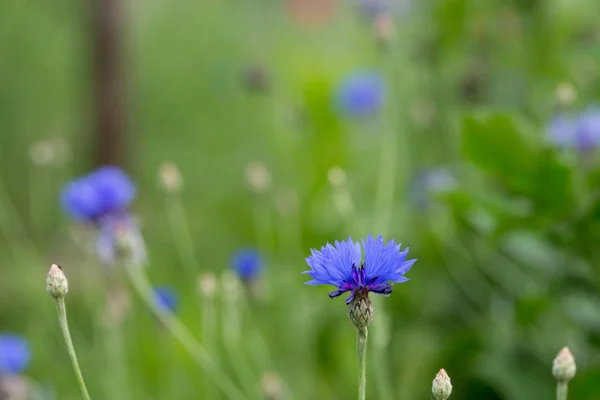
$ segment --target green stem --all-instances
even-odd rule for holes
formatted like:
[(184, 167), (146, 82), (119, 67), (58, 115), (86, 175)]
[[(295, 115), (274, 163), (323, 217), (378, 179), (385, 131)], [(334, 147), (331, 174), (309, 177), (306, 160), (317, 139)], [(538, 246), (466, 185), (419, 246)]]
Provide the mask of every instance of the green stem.
[(63, 297), (56, 297), (56, 303), (59, 323), (67, 348), (83, 397), (86, 400), (91, 400), (85, 384), (78, 362), (68, 326), (65, 302)]
[(559, 382), (557, 383), (556, 396), (556, 400), (567, 400), (568, 388), (568, 383), (566, 382)]
[(166, 201), (166, 206), (169, 223), (174, 240), (188, 279), (193, 282), (195, 277), (194, 274), (200, 271), (199, 263), (195, 255), (193, 241), (187, 221), (185, 209), (180, 198), (175, 195), (170, 194)]
[(152, 288), (143, 272), (138, 267), (128, 265), (126, 268), (135, 290), (138, 294), (145, 302), (149, 308), (164, 325), (169, 332), (182, 344), (193, 357), (198, 365), (203, 368), (208, 375), (211, 375), (214, 380), (228, 398), (238, 400), (244, 400), (247, 398), (228, 377), (222, 374), (219, 367), (204, 348), (193, 336), (181, 321), (170, 312), (157, 307), (155, 302)]
[(359, 380), (358, 389), (358, 400), (366, 400), (366, 360), (367, 348), (368, 334), (368, 330), (366, 327), (361, 329), (357, 329), (357, 343), (358, 365), (358, 376)]

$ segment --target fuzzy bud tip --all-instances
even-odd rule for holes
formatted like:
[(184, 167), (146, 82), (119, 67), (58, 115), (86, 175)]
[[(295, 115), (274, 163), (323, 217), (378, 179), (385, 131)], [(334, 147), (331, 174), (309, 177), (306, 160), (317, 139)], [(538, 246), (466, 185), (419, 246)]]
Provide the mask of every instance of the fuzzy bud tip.
[(553, 362), (552, 372), (555, 378), (560, 382), (568, 382), (572, 380), (576, 373), (576, 367), (575, 360), (572, 353), (568, 347), (563, 347), (556, 357)]
[(58, 298), (64, 297), (68, 292), (68, 282), (66, 277), (60, 266), (56, 264), (52, 264), (48, 273), (46, 283), (47, 292), (53, 297)]
[(443, 367), (437, 374), (432, 383), (432, 393), (435, 399), (436, 400), (444, 400), (448, 399), (452, 391), (452, 387), (450, 378)]

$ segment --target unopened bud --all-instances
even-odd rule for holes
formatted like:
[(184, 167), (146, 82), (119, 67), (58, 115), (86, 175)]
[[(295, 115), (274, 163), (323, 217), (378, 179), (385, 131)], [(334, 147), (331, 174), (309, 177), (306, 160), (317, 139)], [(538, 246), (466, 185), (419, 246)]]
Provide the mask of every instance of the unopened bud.
[(32, 399), (32, 389), (31, 385), (24, 376), (14, 374), (14, 375), (8, 374), (10, 375), (0, 375), (0, 399), (13, 400), (27, 400)]
[(436, 400), (444, 400), (448, 399), (452, 391), (452, 387), (450, 378), (443, 367), (437, 374), (432, 383), (432, 393), (435, 399)]
[(61, 298), (65, 296), (68, 292), (68, 282), (66, 277), (60, 266), (56, 264), (52, 264), (48, 273), (46, 283), (47, 292), (54, 298)]
[(180, 191), (183, 185), (183, 180), (181, 176), (180, 172), (175, 164), (171, 162), (164, 162), (159, 169), (159, 181), (163, 189), (168, 193), (175, 193)]
[(252, 190), (258, 193), (266, 192), (269, 188), (271, 180), (270, 174), (268, 170), (262, 162), (255, 161), (247, 165), (245, 173), (247, 183)]
[(263, 67), (256, 65), (247, 66), (244, 72), (244, 83), (246, 87), (249, 91), (256, 92), (264, 92), (268, 91), (270, 84), (269, 74), (267, 70)]
[(382, 44), (388, 44), (393, 38), (395, 34), (395, 30), (394, 23), (393, 19), (390, 13), (382, 12), (377, 15), (374, 20), (374, 26), (377, 38)]
[(337, 188), (344, 186), (346, 182), (346, 174), (343, 168), (339, 167), (340, 166), (335, 166), (330, 169), (327, 174), (328, 180), (330, 185)]
[(353, 300), (349, 305), (348, 315), (350, 320), (354, 326), (358, 329), (363, 329), (367, 327), (372, 321), (374, 312), (373, 311), (373, 307), (371, 302), (367, 295), (356, 294)]
[(560, 382), (569, 382), (575, 376), (576, 372), (576, 367), (575, 360), (572, 353), (568, 347), (563, 347), (556, 357), (553, 362), (552, 372), (555, 378)]
[(218, 284), (216, 276), (212, 272), (208, 272), (203, 274), (199, 277), (198, 284), (198, 289), (200, 294), (204, 297), (208, 299), (212, 299), (215, 295), (217, 290), (217, 286)]
[(56, 157), (55, 150), (51, 143), (47, 140), (41, 140), (32, 144), (29, 149), (29, 156), (32, 163), (36, 166), (42, 167), (49, 166), (53, 165), (55, 161)]
[(563, 105), (569, 105), (573, 103), (576, 99), (577, 95), (575, 89), (572, 84), (566, 82), (562, 82), (557, 86), (556, 91), (556, 97), (558, 102)]
[(283, 388), (283, 383), (280, 377), (276, 373), (272, 372), (266, 372), (261, 379), (261, 387), (263, 392), (265, 396), (268, 400), (277, 400), (282, 398)]

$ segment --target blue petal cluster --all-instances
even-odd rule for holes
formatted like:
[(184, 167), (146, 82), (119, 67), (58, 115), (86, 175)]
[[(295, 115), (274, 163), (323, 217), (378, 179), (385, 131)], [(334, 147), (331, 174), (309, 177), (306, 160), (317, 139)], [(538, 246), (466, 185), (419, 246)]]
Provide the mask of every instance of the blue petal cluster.
[(573, 149), (584, 151), (594, 149), (600, 145), (600, 106), (590, 106), (582, 112), (576, 115), (559, 114), (551, 119), (547, 128), (549, 139), (558, 147)]
[(136, 190), (135, 186), (124, 171), (118, 167), (104, 166), (85, 176), (73, 180), (64, 187), (61, 194), (61, 202), (63, 210), (74, 219), (85, 221), (93, 221), (108, 214), (125, 211), (135, 198)]
[[(401, 246), (391, 239), (386, 245), (381, 235), (375, 239), (369, 234), (366, 239), (362, 241), (362, 246), (357, 242), (353, 242), (350, 237), (344, 242), (335, 241), (334, 245), (328, 244), (319, 251), (311, 248), (311, 256), (305, 259), (311, 269), (303, 272), (313, 278), (305, 284), (312, 285), (332, 285), (338, 288), (329, 294), (331, 299), (349, 291), (350, 295), (346, 301), (347, 305), (357, 296), (365, 297), (371, 292), (386, 295), (391, 294), (394, 283), (401, 283), (408, 280), (404, 275), (416, 261), (416, 259), (406, 260), (408, 248), (401, 251)], [(361, 264), (362, 256), (362, 249), (364, 249), (364, 263)]]
[(250, 281), (258, 278), (262, 272), (263, 266), (263, 260), (258, 250), (248, 248), (246, 249), (241, 249), (234, 253), (231, 262), (232, 269), (234, 270), (242, 281)]
[(383, 78), (377, 71), (358, 71), (346, 77), (338, 88), (336, 95), (337, 103), (343, 113), (353, 116), (366, 116), (378, 112), (381, 108), (384, 102), (385, 94), (385, 83)]
[(12, 334), (0, 334), (0, 376), (6, 375), (19, 374), (27, 368), (30, 360), (30, 350), (27, 342), (23, 337)]
[(176, 292), (171, 288), (166, 286), (154, 287), (154, 293), (155, 303), (157, 307), (164, 311), (172, 312), (176, 312), (178, 308), (179, 302), (179, 298)]

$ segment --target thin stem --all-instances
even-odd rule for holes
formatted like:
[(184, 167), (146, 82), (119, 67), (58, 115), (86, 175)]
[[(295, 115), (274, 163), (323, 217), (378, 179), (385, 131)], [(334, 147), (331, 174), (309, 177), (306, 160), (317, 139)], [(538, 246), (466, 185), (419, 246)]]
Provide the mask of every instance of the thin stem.
[(198, 260), (195, 255), (193, 241), (187, 221), (186, 212), (181, 200), (178, 196), (178, 194), (174, 195), (170, 194), (166, 201), (166, 209), (171, 230), (179, 255), (184, 266), (187, 278), (193, 281), (194, 276), (200, 269)]
[(566, 382), (559, 382), (557, 383), (556, 396), (556, 400), (567, 400), (568, 388), (568, 383)]
[(366, 400), (366, 360), (367, 348), (368, 334), (368, 330), (366, 327), (361, 329), (357, 329), (357, 344), (358, 366), (358, 376), (359, 380), (358, 389), (358, 400)]
[(56, 297), (56, 303), (59, 323), (67, 348), (83, 397), (86, 400), (91, 400), (85, 384), (78, 362), (68, 326), (65, 302), (63, 297)]
[(154, 298), (152, 288), (142, 270), (135, 266), (128, 265), (126, 269), (134, 287), (139, 296), (143, 299), (149, 308), (164, 325), (169, 332), (182, 344), (193, 357), (198, 365), (204, 369), (207, 374), (212, 376), (216, 383), (228, 398), (238, 400), (245, 400), (247, 397), (237, 388), (236, 384), (227, 377), (221, 373), (220, 369), (213, 359), (204, 348), (193, 336), (181, 321), (170, 312), (157, 307)]

